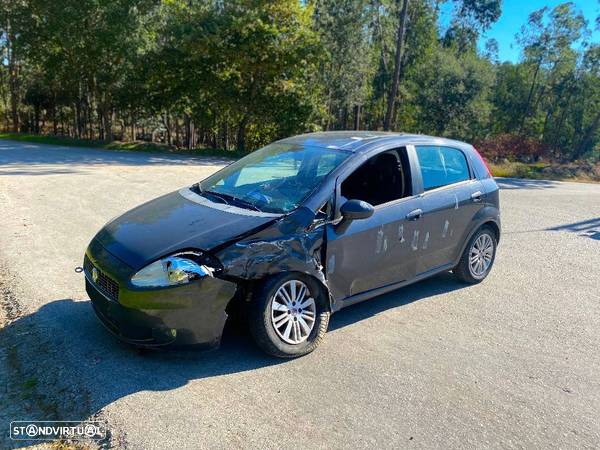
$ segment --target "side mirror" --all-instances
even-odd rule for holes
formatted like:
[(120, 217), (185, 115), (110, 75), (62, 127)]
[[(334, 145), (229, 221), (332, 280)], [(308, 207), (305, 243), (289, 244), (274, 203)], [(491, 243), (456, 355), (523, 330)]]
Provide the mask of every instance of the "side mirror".
[(349, 221), (369, 218), (373, 215), (374, 211), (374, 207), (367, 202), (360, 200), (353, 199), (355, 200), (348, 200), (341, 206), (340, 211), (343, 217), (343, 221)]

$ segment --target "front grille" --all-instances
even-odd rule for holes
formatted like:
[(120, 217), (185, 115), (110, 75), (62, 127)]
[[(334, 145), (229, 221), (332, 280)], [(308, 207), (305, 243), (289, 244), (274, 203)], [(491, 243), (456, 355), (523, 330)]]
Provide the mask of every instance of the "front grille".
[[(109, 299), (118, 302), (119, 294), (119, 287), (117, 282), (116, 282), (100, 269), (93, 264), (86, 254), (84, 260), (84, 269), (88, 279), (97, 289)], [(98, 276), (96, 281), (93, 280), (92, 272), (94, 268), (98, 271)]]

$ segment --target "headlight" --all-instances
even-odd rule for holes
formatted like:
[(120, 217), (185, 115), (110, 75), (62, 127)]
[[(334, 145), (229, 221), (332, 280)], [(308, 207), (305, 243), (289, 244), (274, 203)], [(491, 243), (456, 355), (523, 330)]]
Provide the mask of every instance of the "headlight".
[(197, 278), (208, 276), (212, 277), (214, 269), (210, 267), (196, 263), (190, 259), (176, 256), (172, 256), (157, 261), (145, 267), (135, 274), (131, 279), (132, 284), (139, 287), (162, 287), (185, 284)]

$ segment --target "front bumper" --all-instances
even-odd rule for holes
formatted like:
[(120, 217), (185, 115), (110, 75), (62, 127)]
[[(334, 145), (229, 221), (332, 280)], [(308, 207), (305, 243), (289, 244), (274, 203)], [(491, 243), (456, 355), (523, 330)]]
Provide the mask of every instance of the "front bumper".
[(95, 312), (104, 326), (121, 340), (137, 346), (156, 347), (171, 345), (192, 345), (205, 348), (213, 348), (219, 345), (224, 325), (227, 318), (225, 308), (236, 292), (235, 283), (208, 276), (184, 285), (153, 289), (141, 289), (133, 287), (129, 281), (133, 270), (108, 252), (96, 241), (92, 241), (86, 253), (92, 265), (118, 283), (118, 299), (110, 298), (93, 280), (89, 270), (85, 270), (86, 290), (90, 298)]

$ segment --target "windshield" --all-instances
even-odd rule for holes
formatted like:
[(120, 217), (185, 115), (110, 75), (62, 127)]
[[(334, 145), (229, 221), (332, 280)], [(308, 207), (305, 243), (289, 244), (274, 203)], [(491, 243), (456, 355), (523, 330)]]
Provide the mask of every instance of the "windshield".
[(202, 195), (238, 206), (274, 213), (286, 213), (296, 208), (319, 184), (323, 179), (350, 155), (348, 151), (281, 143), (274, 143), (254, 152), (221, 170), (203, 181), (199, 185)]

